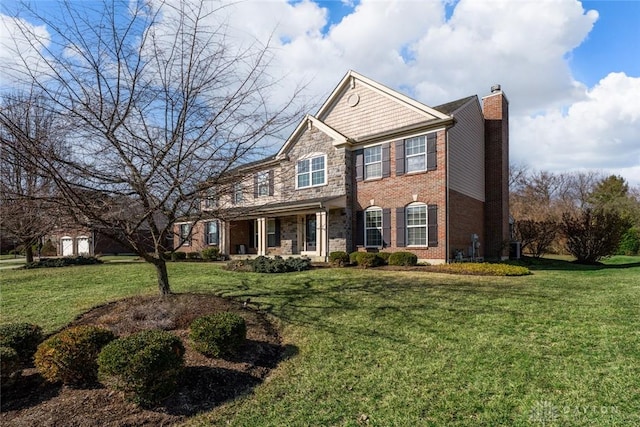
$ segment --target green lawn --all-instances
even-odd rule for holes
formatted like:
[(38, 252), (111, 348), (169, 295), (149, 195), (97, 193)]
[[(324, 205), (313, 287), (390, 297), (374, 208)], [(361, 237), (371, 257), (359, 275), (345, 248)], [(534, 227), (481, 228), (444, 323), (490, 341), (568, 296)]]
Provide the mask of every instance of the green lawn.
[[(273, 314), (280, 322), (285, 343), (293, 346), (295, 355), (278, 366), (269, 379), (251, 394), (190, 420), (190, 425), (292, 426), (299, 425), (372, 425), (387, 426), (428, 425), (605, 426), (640, 425), (640, 257), (614, 257), (608, 267), (578, 267), (559, 260), (538, 266), (530, 277), (478, 277), (441, 274), (350, 269), (319, 269), (311, 272), (270, 275), (227, 272), (212, 264), (189, 263), (169, 264), (174, 292), (208, 292), (244, 299)], [(39, 323), (49, 331), (55, 330), (89, 307), (117, 298), (156, 292), (153, 268), (143, 263), (132, 262), (45, 270), (0, 271), (2, 322), (19, 320)]]

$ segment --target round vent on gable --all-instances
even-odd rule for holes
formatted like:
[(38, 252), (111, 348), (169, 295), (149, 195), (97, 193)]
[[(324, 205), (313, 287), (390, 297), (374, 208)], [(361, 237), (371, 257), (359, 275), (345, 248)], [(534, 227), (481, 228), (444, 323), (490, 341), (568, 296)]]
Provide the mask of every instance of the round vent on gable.
[(360, 98), (358, 94), (354, 93), (352, 95), (351, 93), (347, 99), (347, 102), (348, 106), (353, 107), (355, 107), (359, 102)]

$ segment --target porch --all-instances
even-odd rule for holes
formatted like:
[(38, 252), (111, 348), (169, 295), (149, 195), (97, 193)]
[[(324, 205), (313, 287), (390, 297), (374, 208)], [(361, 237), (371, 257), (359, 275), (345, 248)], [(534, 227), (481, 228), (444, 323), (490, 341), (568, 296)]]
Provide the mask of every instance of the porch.
[(291, 203), (279, 206), (262, 207), (262, 214), (252, 217), (223, 221), (220, 245), (222, 253), (226, 253), (232, 258), (239, 258), (263, 255), (268, 256), (306, 256), (315, 261), (327, 261), (329, 252), (337, 250), (347, 250), (347, 233), (350, 221), (347, 217), (343, 198), (312, 203)]

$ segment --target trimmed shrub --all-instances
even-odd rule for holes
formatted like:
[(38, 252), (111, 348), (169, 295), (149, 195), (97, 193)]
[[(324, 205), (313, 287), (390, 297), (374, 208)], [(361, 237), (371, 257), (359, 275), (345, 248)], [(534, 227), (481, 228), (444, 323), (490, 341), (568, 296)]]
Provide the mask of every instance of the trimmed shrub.
[(67, 329), (45, 340), (38, 348), (35, 354), (35, 366), (44, 378), (50, 382), (61, 382), (65, 384), (77, 386), (94, 383), (97, 379), (97, 357), (103, 347), (115, 339), (115, 335), (109, 330), (93, 326), (84, 325)]
[(305, 271), (311, 269), (311, 260), (306, 257), (298, 257), (300, 258), (289, 257), (286, 261), (286, 272), (298, 271), (296, 272)]
[(186, 254), (187, 259), (192, 260), (196, 260), (201, 259), (200, 253), (196, 252), (190, 252)]
[(19, 377), (21, 373), (21, 365), (19, 356), (16, 350), (7, 346), (0, 346), (0, 387), (4, 388), (12, 385), (15, 381), (15, 379)]
[(184, 354), (185, 350), (181, 340), (170, 332), (158, 330), (149, 330), (118, 339), (106, 345), (98, 357), (98, 375), (101, 382), (106, 386), (115, 390), (124, 392), (126, 398), (139, 405), (147, 407), (157, 403), (171, 394), (176, 388), (178, 376), (184, 365)]
[(354, 251), (356, 252), (351, 252), (349, 255), (349, 263), (353, 265), (357, 265), (357, 258), (359, 253), (361, 253), (362, 252)]
[(202, 259), (207, 260), (217, 260), (219, 257), (220, 251), (218, 247), (209, 247), (211, 248), (206, 248), (201, 251), (201, 255)]
[(234, 313), (228, 312), (223, 312), (200, 317), (191, 322), (189, 338), (193, 341), (195, 349), (206, 356), (213, 357), (229, 356), (234, 354), (246, 339), (246, 324), (244, 319), (240, 316)]
[(502, 263), (451, 263), (428, 267), (430, 271), (442, 272), (456, 274), (476, 275), (487, 276), (522, 276), (531, 274), (530, 270), (526, 267), (506, 264)]
[(402, 266), (415, 266), (418, 259), (416, 255), (410, 252), (402, 251), (398, 251), (400, 252), (395, 252), (391, 254), (388, 261), (389, 265)]
[(350, 260), (349, 256), (346, 252), (342, 251), (334, 251), (329, 254), (329, 261), (332, 266), (340, 267), (344, 267), (345, 265), (349, 264)]
[(391, 255), (391, 253), (389, 252), (380, 252), (376, 255), (382, 260), (381, 265), (385, 265), (389, 263), (389, 259)]
[(172, 261), (176, 261), (185, 260), (186, 258), (186, 253), (181, 251), (176, 251), (171, 254), (171, 259)]
[(270, 258), (265, 256), (259, 256), (252, 261), (253, 271), (260, 273), (281, 273), (286, 272), (286, 264), (283, 258), (279, 256), (275, 256), (274, 258)]
[(254, 272), (261, 273), (284, 273), (288, 272), (309, 270), (311, 267), (311, 262), (309, 258), (303, 257), (297, 258), (291, 257), (286, 260), (280, 256), (276, 256), (272, 258), (264, 256), (259, 256), (250, 262)]
[(76, 265), (88, 265), (101, 264), (104, 262), (99, 259), (95, 257), (81, 256), (75, 257), (53, 258), (43, 258), (38, 261), (33, 262), (25, 265), (21, 268), (28, 269), (40, 268), (59, 267), (64, 267)]
[(380, 258), (379, 258), (377, 253), (359, 252), (356, 257), (356, 261), (358, 266), (364, 268), (375, 267), (380, 265), (384, 261)]
[(40, 326), (28, 323), (11, 323), (0, 326), (0, 346), (5, 347), (10, 347), (16, 351), (20, 366), (26, 367), (31, 363), (38, 346), (43, 340), (42, 330)]

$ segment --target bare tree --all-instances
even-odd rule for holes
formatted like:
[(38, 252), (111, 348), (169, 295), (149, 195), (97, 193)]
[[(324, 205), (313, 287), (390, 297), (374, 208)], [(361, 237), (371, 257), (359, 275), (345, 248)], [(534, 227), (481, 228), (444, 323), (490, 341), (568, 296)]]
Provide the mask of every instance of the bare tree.
[[(41, 55), (38, 69), (28, 68), (33, 61), (22, 58), (30, 82), (40, 88), (54, 105), (57, 119), (73, 124), (73, 137), (67, 141), (71, 149), (69, 156), (39, 156), (39, 168), (55, 181), (59, 199), (73, 217), (83, 225), (100, 228), (102, 232), (124, 244), (156, 268), (160, 294), (165, 295), (171, 292), (163, 250), (173, 223), (180, 217), (188, 216), (196, 223), (200, 218), (198, 197), (203, 181), (213, 185), (232, 167), (263, 155), (267, 142), (278, 136), (300, 118), (305, 106), (296, 109), (294, 104), (300, 88), (285, 96), (283, 102), (276, 103), (272, 99), (282, 77), (274, 78), (270, 74), (271, 51), (268, 42), (245, 45), (233, 37), (220, 12), (225, 6), (212, 1), (176, 2), (133, 0), (103, 1), (100, 10), (89, 10), (74, 3), (62, 3), (61, 21), (47, 16), (36, 16), (52, 32), (51, 43), (41, 39), (19, 20), (15, 20), (23, 35)], [(149, 240), (155, 250), (147, 251)]]
[(39, 174), (38, 161), (33, 155), (34, 151), (41, 153), (61, 153), (63, 147), (53, 121), (53, 117), (44, 100), (38, 93), (25, 92), (3, 95), (0, 105), (0, 231), (3, 237), (12, 239), (24, 248), (27, 263), (34, 262), (33, 246), (40, 243), (41, 238), (52, 228), (53, 220), (51, 198), (54, 188), (53, 180)]

